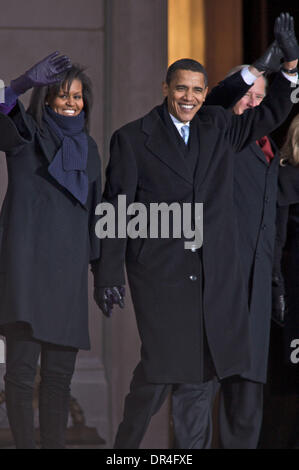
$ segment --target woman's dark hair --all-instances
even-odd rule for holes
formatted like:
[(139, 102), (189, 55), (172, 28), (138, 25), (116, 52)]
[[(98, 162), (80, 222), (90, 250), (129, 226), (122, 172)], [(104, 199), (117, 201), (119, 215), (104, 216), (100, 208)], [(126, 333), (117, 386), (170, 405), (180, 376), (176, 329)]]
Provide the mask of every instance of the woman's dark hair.
[(167, 71), (166, 77), (166, 81), (167, 85), (169, 85), (175, 74), (178, 70), (186, 70), (201, 73), (204, 75), (204, 83), (206, 88), (208, 84), (208, 78), (207, 73), (205, 69), (201, 63), (192, 59), (184, 58), (185, 59), (180, 59), (170, 65)]
[(91, 81), (85, 73), (85, 68), (78, 64), (73, 64), (69, 70), (62, 75), (60, 81), (54, 84), (49, 86), (37, 87), (33, 89), (29, 105), (27, 111), (35, 120), (40, 128), (42, 127), (42, 118), (45, 108), (45, 104), (47, 101), (51, 101), (58, 95), (61, 88), (68, 91), (69, 90), (74, 79), (80, 80), (82, 84), (85, 119), (85, 128), (87, 132), (89, 132), (90, 126), (90, 114), (93, 102), (92, 86)]

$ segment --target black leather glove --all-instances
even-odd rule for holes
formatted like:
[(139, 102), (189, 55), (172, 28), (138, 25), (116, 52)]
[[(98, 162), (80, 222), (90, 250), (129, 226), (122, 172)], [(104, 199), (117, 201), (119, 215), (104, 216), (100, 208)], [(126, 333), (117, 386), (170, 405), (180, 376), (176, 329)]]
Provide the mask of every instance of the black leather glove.
[(260, 58), (259, 58), (251, 65), (259, 71), (268, 73), (277, 72), (280, 70), (281, 62), (283, 55), (282, 51), (278, 45), (277, 41), (274, 41)]
[(113, 286), (115, 287), (94, 287), (94, 298), (98, 306), (106, 317), (111, 317), (113, 308), (113, 305), (119, 305), (120, 308), (124, 308), (125, 287), (121, 286), (117, 286), (119, 287)]
[(285, 319), (288, 312), (287, 305), (286, 297), (283, 286), (283, 281), (280, 275), (273, 275), (272, 282), (272, 320), (280, 326), (285, 326)]
[(284, 60), (288, 62), (298, 59), (299, 55), (299, 48), (294, 28), (294, 20), (292, 16), (288, 13), (281, 13), (279, 17), (276, 18), (274, 29), (274, 34), (279, 46), (283, 52)]
[(53, 84), (60, 80), (63, 73), (71, 67), (71, 60), (66, 56), (60, 56), (60, 52), (54, 52), (32, 67), (22, 75), (16, 79), (11, 81), (10, 85), (13, 91), (18, 95), (25, 93), (29, 88)]

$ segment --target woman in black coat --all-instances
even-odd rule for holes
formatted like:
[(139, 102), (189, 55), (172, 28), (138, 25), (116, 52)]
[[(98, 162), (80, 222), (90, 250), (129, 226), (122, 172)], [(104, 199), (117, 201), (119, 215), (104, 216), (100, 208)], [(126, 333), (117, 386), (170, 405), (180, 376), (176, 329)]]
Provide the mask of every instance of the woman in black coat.
[(291, 357), (293, 349), (290, 343), (299, 338), (299, 253), (298, 249), (299, 245), (299, 113), (291, 122), (286, 141), (281, 151), (282, 158), (279, 173), (279, 186), (277, 220), (277, 230), (274, 263), (273, 286), (273, 309), (274, 319), (278, 322), (283, 323), (285, 327), (285, 355), (288, 363), (293, 364)]
[[(94, 230), (94, 213), (101, 196), (101, 165), (96, 143), (88, 134), (92, 98), (90, 81), (83, 71), (82, 67), (71, 65), (68, 58), (54, 53), (37, 64), (16, 80), (5, 91), (5, 103), (0, 105), (0, 149), (6, 152), (8, 175), (8, 187), (0, 218), (0, 317), (1, 333), (5, 335), (7, 344), (5, 386), (7, 414), (17, 448), (35, 448), (32, 401), (35, 377), (39, 355), (41, 355), (41, 381), (39, 395), (39, 412), (42, 448), (63, 448), (69, 408), (70, 386), (78, 349), (89, 349), (88, 318), (88, 294), (87, 290), (89, 262), (99, 257), (99, 243)], [(34, 86), (29, 108), (26, 113), (17, 96)]]
[[(277, 394), (277, 390), (286, 395), (289, 403), (292, 394), (299, 394), (299, 377), (298, 373), (299, 359), (299, 237), (299, 113), (291, 122), (285, 143), (281, 150), (281, 164), (279, 170), (279, 183), (277, 217), (276, 223), (277, 227), (273, 273), (273, 300), (272, 317), (275, 322), (284, 327), (280, 336), (278, 329), (273, 330), (272, 348), (270, 368), (270, 378), (271, 386), (270, 390)], [(291, 429), (287, 439), (278, 441), (278, 445), (282, 445), (288, 448), (298, 448), (299, 442), (299, 410), (296, 405), (292, 408), (289, 404), (283, 407), (283, 414), (278, 414), (279, 420), (276, 425)], [(265, 420), (265, 441), (267, 446), (267, 428), (273, 429), (273, 416), (268, 425), (267, 417), (270, 413), (266, 407)], [(283, 350), (277, 350), (277, 346), (282, 339)]]

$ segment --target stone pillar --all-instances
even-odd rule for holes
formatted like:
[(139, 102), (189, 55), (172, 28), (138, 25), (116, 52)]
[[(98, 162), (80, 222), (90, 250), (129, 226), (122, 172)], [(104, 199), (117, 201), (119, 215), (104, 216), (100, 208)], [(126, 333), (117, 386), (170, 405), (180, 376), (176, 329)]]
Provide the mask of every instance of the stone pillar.
[(243, 4), (242, 0), (226, 0), (225, 2), (221, 0), (205, 0), (205, 23), (206, 37), (205, 66), (208, 72), (210, 89), (223, 79), (230, 69), (235, 66), (243, 63), (243, 34), (242, 23), (243, 17), (242, 8)]

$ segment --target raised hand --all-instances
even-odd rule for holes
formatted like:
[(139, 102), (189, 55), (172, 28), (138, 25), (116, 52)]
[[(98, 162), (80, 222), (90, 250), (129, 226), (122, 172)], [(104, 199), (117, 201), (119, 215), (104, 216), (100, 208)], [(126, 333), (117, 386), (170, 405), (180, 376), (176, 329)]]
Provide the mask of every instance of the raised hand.
[(23, 93), (32, 87), (35, 87), (49, 85), (55, 83), (61, 79), (63, 73), (67, 71), (71, 66), (71, 61), (67, 56), (63, 55), (56, 51), (45, 58), (33, 66), (22, 75), (16, 79), (11, 81), (11, 87), (16, 94), (19, 95)]
[(297, 39), (295, 34), (294, 25), (294, 18), (288, 13), (281, 13), (279, 17), (276, 18), (275, 22), (274, 31), (275, 37), (281, 50), (282, 50), (285, 62), (290, 62), (298, 59), (299, 55), (299, 49)]
[(260, 58), (259, 58), (251, 65), (254, 67), (260, 72), (267, 72), (265, 73), (277, 72), (280, 70), (281, 60), (283, 56), (282, 51), (278, 45), (277, 41), (274, 41)]

